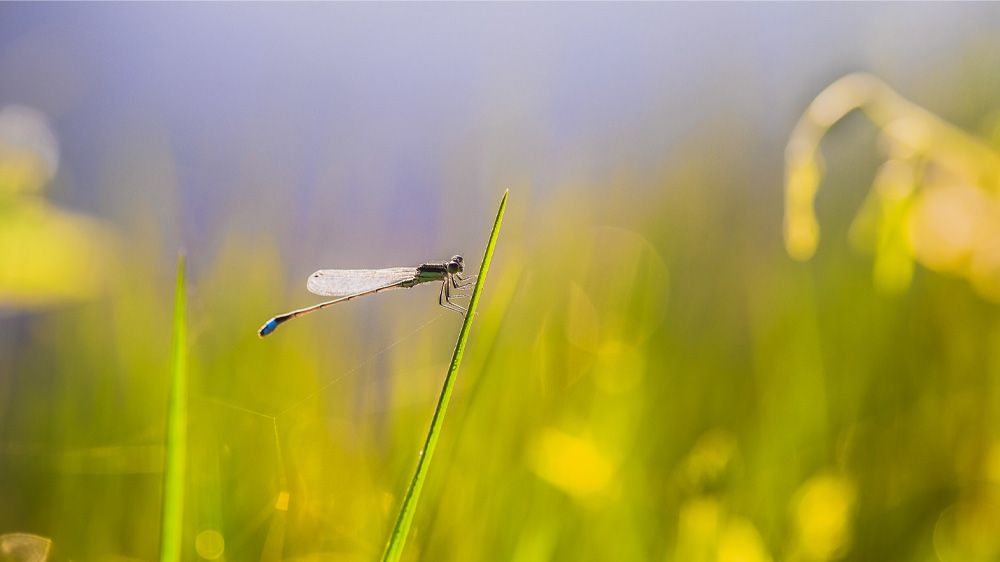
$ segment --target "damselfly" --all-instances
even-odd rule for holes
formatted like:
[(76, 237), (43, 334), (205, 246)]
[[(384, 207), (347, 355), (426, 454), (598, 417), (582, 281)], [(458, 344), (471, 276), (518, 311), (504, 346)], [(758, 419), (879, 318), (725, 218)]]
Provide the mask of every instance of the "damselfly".
[(446, 262), (438, 262), (426, 263), (414, 268), (365, 269), (361, 270), (319, 270), (310, 276), (307, 283), (307, 288), (311, 293), (339, 298), (277, 316), (269, 320), (258, 332), (261, 338), (272, 332), (281, 324), (288, 320), (326, 307), (362, 296), (394, 288), (408, 288), (420, 284), (439, 280), (443, 281), (439, 297), (439, 305), (465, 315), (466, 309), (452, 302), (452, 298), (462, 297), (466, 295), (452, 295), (451, 290), (467, 286), (475, 281), (475, 276), (464, 278), (460, 275), (464, 270), (464, 261), (461, 255), (456, 255)]

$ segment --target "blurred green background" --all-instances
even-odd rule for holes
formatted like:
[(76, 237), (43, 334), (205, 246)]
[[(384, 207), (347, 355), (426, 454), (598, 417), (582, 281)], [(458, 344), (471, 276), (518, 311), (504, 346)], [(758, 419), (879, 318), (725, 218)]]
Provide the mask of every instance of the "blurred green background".
[[(255, 331), (274, 314), (318, 302), (304, 284), (315, 269), (408, 266), (461, 254), (478, 265), (502, 191), (510, 188), (506, 217), (448, 416), (404, 553), (405, 560), (960, 561), (1000, 560), (1000, 320), (996, 306), (999, 221), (993, 165), (1000, 142), (1000, 7), (990, 4), (0, 4), (0, 534), (28, 533), (51, 541), (51, 560), (153, 560), (157, 555), (175, 256), (187, 251), (191, 382), (184, 560), (377, 560), (415, 465), (461, 322), (426, 286), (355, 301), (289, 323), (263, 341)], [(820, 242), (808, 262), (790, 258), (783, 239), (786, 156), (806, 174), (824, 172), (816, 205)], [(892, 93), (856, 103), (867, 111), (827, 120), (820, 92), (858, 69), (877, 76), (916, 107), (885, 121)], [(795, 158), (796, 123), (817, 123), (825, 165)], [(811, 256), (797, 237), (814, 223), (790, 220), (789, 249), (798, 259)], [(808, 208), (813, 193), (790, 172), (789, 198)], [(880, 179), (908, 165), (904, 195)]]

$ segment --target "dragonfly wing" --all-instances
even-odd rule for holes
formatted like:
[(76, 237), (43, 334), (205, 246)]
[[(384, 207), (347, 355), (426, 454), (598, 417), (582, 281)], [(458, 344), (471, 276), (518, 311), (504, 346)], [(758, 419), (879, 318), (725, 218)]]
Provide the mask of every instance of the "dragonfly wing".
[(406, 281), (414, 279), (417, 275), (417, 268), (392, 268), (388, 269), (340, 270), (331, 269), (317, 271), (310, 276), (307, 283), (307, 289), (311, 292), (318, 295), (337, 297), (343, 297), (397, 286)]

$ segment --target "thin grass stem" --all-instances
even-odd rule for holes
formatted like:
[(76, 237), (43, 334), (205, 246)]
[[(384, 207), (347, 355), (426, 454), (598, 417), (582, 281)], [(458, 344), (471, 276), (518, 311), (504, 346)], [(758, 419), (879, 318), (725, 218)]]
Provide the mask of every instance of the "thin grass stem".
[(505, 190), (495, 221), (471, 297), (465, 318), (431, 423), (425, 444), (420, 454), (415, 472), (402, 504), (394, 527), (382, 557), (382, 562), (395, 562), (399, 560), (413, 517), (417, 503), (442, 426), (444, 416), (453, 388), (481, 291), (485, 281), (503, 216), (508, 193)]

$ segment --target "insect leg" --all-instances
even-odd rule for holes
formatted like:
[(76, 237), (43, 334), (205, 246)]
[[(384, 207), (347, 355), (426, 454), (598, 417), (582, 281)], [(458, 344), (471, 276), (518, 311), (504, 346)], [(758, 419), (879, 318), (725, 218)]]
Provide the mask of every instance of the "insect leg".
[(445, 308), (458, 312), (464, 315), (466, 311), (466, 309), (453, 303), (450, 301), (449, 280), (446, 279), (442, 286), (441, 292), (439, 296), (439, 304)]

